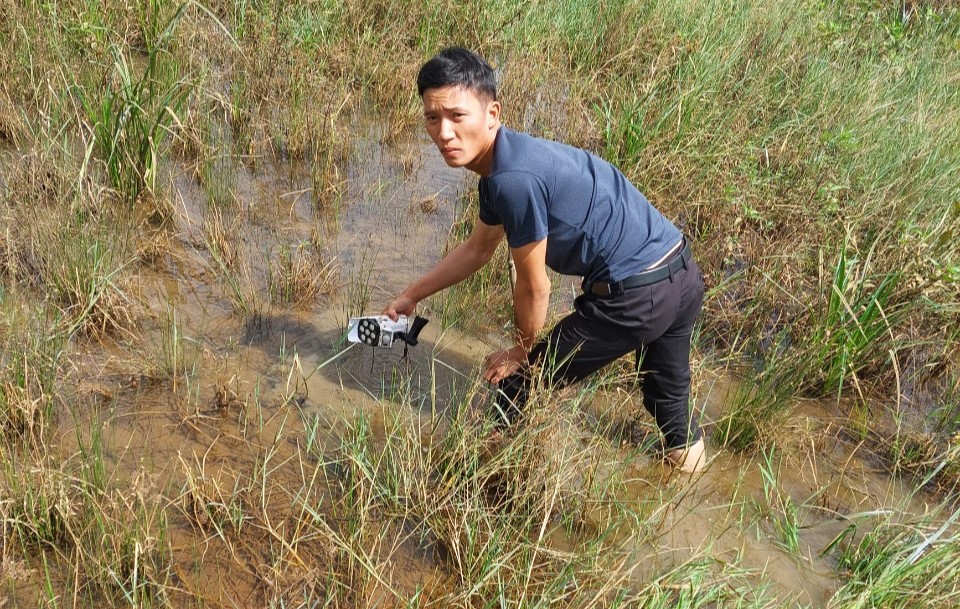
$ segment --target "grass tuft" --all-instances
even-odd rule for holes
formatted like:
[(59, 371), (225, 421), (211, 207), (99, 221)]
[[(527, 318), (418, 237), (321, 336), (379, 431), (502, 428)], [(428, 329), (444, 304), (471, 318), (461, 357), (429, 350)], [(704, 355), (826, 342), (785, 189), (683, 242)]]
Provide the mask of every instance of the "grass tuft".
[[(187, 82), (177, 77), (178, 66), (166, 48), (186, 6), (184, 2), (161, 27), (153, 20), (154, 27), (145, 28), (152, 38), (146, 41), (146, 60), (141, 72), (137, 74), (137, 60), (116, 44), (111, 49), (113, 64), (107, 80), (107, 87), (78, 87), (86, 119), (91, 126), (98, 153), (105, 165), (109, 183), (131, 207), (145, 191), (151, 193), (155, 191), (160, 158), (164, 155), (164, 144), (173, 126), (180, 122), (177, 115), (191, 90)], [(159, 4), (151, 7), (155, 16), (160, 8)]]
[(309, 305), (320, 295), (331, 291), (335, 277), (334, 257), (324, 263), (314, 245), (303, 243), (291, 245), (282, 245), (276, 256), (271, 259), (269, 280), (271, 301), (278, 304)]
[(903, 609), (936, 606), (943, 607), (956, 606), (960, 600), (958, 577), (960, 573), (960, 559), (954, 551), (959, 540), (950, 525), (957, 520), (958, 514), (954, 513), (940, 527), (926, 521), (898, 522), (890, 520), (879, 523), (877, 527), (860, 536), (855, 526), (848, 527), (831, 544), (828, 549), (837, 549), (839, 565), (846, 573), (848, 581), (833, 597), (828, 607), (832, 609), (848, 609), (872, 607), (888, 607), (892, 609)]

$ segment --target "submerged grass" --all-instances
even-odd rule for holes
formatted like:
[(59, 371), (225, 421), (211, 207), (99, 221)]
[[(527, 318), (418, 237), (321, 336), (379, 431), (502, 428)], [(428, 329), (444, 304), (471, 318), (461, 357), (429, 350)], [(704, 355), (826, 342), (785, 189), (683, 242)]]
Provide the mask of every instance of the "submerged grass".
[(29, 445), (41, 442), (47, 435), (54, 419), (58, 381), (64, 361), (65, 337), (58, 330), (58, 320), (46, 305), (31, 303), (28, 298), (18, 290), (4, 291), (0, 296), (0, 439), (17, 438)]
[[(50, 569), (46, 566), (48, 598), (55, 587), (66, 586), (77, 599), (90, 606), (160, 606), (168, 583), (169, 555), (165, 540), (165, 516), (162, 499), (145, 487), (145, 479), (132, 480), (129, 489), (106, 487), (102, 474), (100, 447), (95, 446), (61, 463), (56, 463), (44, 455), (29, 451), (20, 451), (5, 442), (1, 450), (6, 464), (0, 486), (0, 514), (5, 554), (18, 551), (29, 557), (43, 556), (44, 565), (59, 564), (73, 565), (68, 569), (54, 569), (56, 579), (50, 580)], [(23, 467), (13, 467), (14, 458)]]
[[(128, 477), (108, 458), (111, 420), (78, 431), (78, 450), (67, 458), (21, 450), (7, 439), (0, 443), (5, 469), (0, 485), (0, 508), (5, 552), (24, 559), (43, 556), (46, 597), (77, 598), (80, 606), (185, 606), (246, 601), (263, 606), (473, 606), (493, 597), (510, 606), (617, 607), (780, 607), (787, 600), (758, 585), (762, 576), (704, 545), (682, 560), (660, 562), (658, 541), (673, 525), (664, 524), (692, 489), (684, 479), (661, 480), (662, 490), (639, 499), (628, 492), (623, 471), (632, 465), (600, 435), (584, 439), (574, 407), (582, 394), (537, 392), (525, 426), (497, 441), (477, 411), (485, 396), (476, 385), (455, 396), (455, 412), (423, 411), (425, 405), (398, 389), (396, 402), (384, 401), (345, 420), (327, 421), (318, 415), (263, 404), (253, 393), (232, 392), (230, 407), (188, 419), (198, 433), (218, 436), (181, 453), (168, 484), (160, 484), (142, 469)], [(849, 581), (831, 602), (834, 607), (884, 606), (859, 603), (864, 591), (908, 608), (919, 596), (904, 584), (936, 575), (933, 599), (949, 604), (955, 597), (953, 572), (930, 573), (934, 559), (953, 570), (950, 514), (911, 527), (909, 546), (874, 532), (850, 530), (821, 551), (837, 557)], [(785, 551), (800, 557), (801, 508), (782, 485), (783, 460), (770, 448), (761, 464), (763, 487), (756, 506)], [(908, 575), (868, 564), (875, 551), (902, 565), (935, 549), (940, 553)], [(191, 551), (206, 558), (191, 573)], [(734, 510), (737, 495), (751, 490), (734, 488), (734, 503), (714, 509)]]
[[(334, 461), (342, 497), (333, 513), (342, 523), (335, 540), (353, 556), (369, 555), (362, 541), (395, 528), (405, 532), (403, 536), (450, 572), (442, 589), (423, 588), (417, 599), (432, 606), (472, 606), (492, 598), (503, 604), (522, 606), (603, 607), (703, 607), (730, 604), (763, 605), (748, 588), (736, 583), (740, 575), (702, 555), (638, 582), (636, 546), (622, 541), (649, 527), (648, 518), (659, 519), (659, 514), (645, 514), (605, 493), (616, 487), (589, 482), (580, 468), (598, 456), (593, 445), (585, 447), (571, 437), (564, 437), (563, 425), (555, 425), (561, 413), (551, 407), (539, 412), (520, 433), (498, 443), (489, 438), (489, 430), (467, 409), (449, 420), (412, 418), (410, 413), (391, 409), (384, 420), (382, 433), (375, 433), (368, 418), (362, 415), (347, 427)], [(558, 550), (550, 540), (561, 525), (562, 514), (584, 504), (596, 506), (609, 504), (607, 516), (571, 550)], [(389, 589), (390, 571), (373, 561), (373, 577)], [(380, 543), (396, 552), (396, 543), (383, 536)], [(582, 532), (585, 523), (569, 525)]]
[(335, 258), (323, 261), (321, 245), (315, 239), (313, 243), (282, 244), (277, 253), (271, 258), (268, 282), (270, 287), (271, 301), (278, 304), (308, 305), (313, 303), (318, 296), (330, 292), (335, 278)]

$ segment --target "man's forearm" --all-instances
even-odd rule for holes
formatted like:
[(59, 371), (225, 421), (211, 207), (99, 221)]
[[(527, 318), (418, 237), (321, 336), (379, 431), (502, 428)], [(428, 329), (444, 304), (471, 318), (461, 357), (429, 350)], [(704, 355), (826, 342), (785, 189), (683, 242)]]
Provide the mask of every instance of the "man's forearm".
[(408, 287), (385, 308), (383, 313), (395, 320), (401, 315), (412, 315), (419, 301), (461, 281), (475, 272), (491, 259), (503, 237), (502, 227), (489, 225), (479, 222), (475, 226), (469, 238), (454, 249), (427, 273)]
[(544, 326), (549, 303), (550, 287), (549, 283), (524, 281), (520, 280), (514, 291), (514, 305), (517, 342), (528, 354)]
[(448, 254), (432, 269), (404, 290), (403, 294), (414, 301), (417, 302), (459, 282), (468, 277), (478, 270), (488, 261), (491, 256), (473, 246), (469, 241), (460, 244)]

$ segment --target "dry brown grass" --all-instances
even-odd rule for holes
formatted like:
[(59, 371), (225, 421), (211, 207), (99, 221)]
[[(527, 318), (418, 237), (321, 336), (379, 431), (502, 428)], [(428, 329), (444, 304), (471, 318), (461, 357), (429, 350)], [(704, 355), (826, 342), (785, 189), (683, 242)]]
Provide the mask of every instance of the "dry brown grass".
[(22, 141), (24, 129), (19, 109), (14, 103), (6, 89), (6, 85), (0, 85), (0, 144), (11, 144), (16, 146)]
[(310, 306), (319, 295), (331, 293), (335, 285), (336, 277), (335, 257), (323, 261), (322, 252), (316, 249), (316, 244), (296, 243), (291, 245), (282, 245), (270, 263), (270, 290), (272, 302), (279, 305), (290, 304), (301, 306)]
[(588, 84), (583, 77), (549, 61), (538, 55), (518, 52), (509, 57), (502, 67), (501, 88), (501, 99), (504, 109), (504, 121), (513, 127), (539, 136), (596, 151), (601, 142), (599, 130), (594, 113), (590, 111), (586, 100), (589, 95), (587, 88)]
[(13, 353), (10, 361), (6, 362), (6, 366), (0, 370), (5, 376), (17, 379), (16, 381), (6, 380), (0, 383), (0, 434), (5, 435), (9, 434), (16, 437), (36, 439), (45, 431), (49, 422), (51, 396), (45, 394), (36, 376), (37, 372), (30, 369), (26, 356), (15, 357), (20, 354)]
[(240, 215), (227, 212), (230, 217), (229, 221), (224, 220), (224, 214), (219, 207), (214, 207), (208, 211), (203, 223), (203, 237), (205, 246), (217, 263), (227, 270), (235, 271), (241, 258), (237, 248), (239, 242), (240, 233), (239, 231)]
[(3, 220), (0, 262), (3, 273), (16, 285), (48, 295), (63, 313), (63, 331), (69, 335), (75, 332), (100, 334), (131, 329), (140, 308), (132, 267), (136, 264), (135, 246), (129, 235), (129, 219), (121, 212), (102, 207), (111, 200), (108, 191), (93, 188), (89, 180), (65, 153), (50, 149), (21, 156), (7, 182), (0, 205)]

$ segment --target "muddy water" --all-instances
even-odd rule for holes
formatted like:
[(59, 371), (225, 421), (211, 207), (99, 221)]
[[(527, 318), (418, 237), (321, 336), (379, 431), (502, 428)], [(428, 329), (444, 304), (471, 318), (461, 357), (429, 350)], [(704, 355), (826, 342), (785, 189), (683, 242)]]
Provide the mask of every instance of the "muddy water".
[[(234, 166), (229, 179), (236, 209), (219, 217), (237, 259), (241, 286), (253, 315), (238, 311), (233, 287), (224, 281), (205, 240), (213, 215), (204, 190), (188, 172), (174, 172), (170, 180), (176, 204), (176, 238), (166, 259), (143, 278), (143, 291), (153, 313), (142, 329), (145, 340), (117, 344), (110, 353), (91, 352), (76, 374), (79, 400), (90, 405), (93, 416), (66, 417), (61, 444), (65, 455), (76, 451), (78, 441), (99, 430), (108, 471), (117, 481), (145, 471), (155, 488), (174, 496), (188, 515), (191, 483), (220, 498), (242, 496), (281, 519), (291, 511), (290, 496), (283, 491), (303, 486), (296, 461), (339, 448), (339, 430), (360, 411), (372, 416), (375, 433), (383, 433), (379, 400), (402, 396), (419, 408), (411, 414), (425, 421), (444, 416), (455, 393), (472, 384), (481, 358), (497, 345), (431, 324), (405, 359), (399, 346), (387, 351), (348, 346), (342, 339), (349, 314), (378, 312), (391, 296), (438, 260), (457, 210), (459, 195), (473, 183), (463, 171), (448, 169), (425, 137), (386, 146), (371, 128), (352, 151), (337, 215), (317, 208), (308, 169), (289, 163)], [(783, 601), (822, 606), (840, 584), (833, 562), (818, 555), (855, 515), (884, 510), (923, 511), (900, 484), (860, 458), (855, 448), (839, 441), (829, 405), (800, 403), (784, 428), (780, 452), (771, 457), (776, 483), (766, 485), (757, 459), (717, 453), (705, 473), (691, 480), (674, 476), (648, 455), (624, 446), (597, 421), (642, 409), (633, 395), (599, 395), (580, 425), (562, 431), (576, 442), (600, 442), (598, 459), (624, 478), (617, 499), (639, 509), (658, 512), (642, 536), (626, 528), (620, 535), (637, 553), (634, 575), (638, 583), (704, 553), (749, 571), (748, 580)], [(247, 555), (229, 545), (196, 540), (195, 524), (188, 517), (169, 523), (178, 587), (226, 606), (255, 606), (265, 586), (264, 563), (238, 561), (237, 556), (259, 555), (258, 545), (271, 543), (252, 533)], [(267, 297), (270, 259), (281, 246), (318, 241), (339, 269), (330, 291), (304, 307), (272, 305)], [(398, 533), (389, 557), (396, 565), (393, 589), (412, 595), (418, 586), (442, 581), (443, 563)], [(153, 381), (165, 338), (160, 328), (172, 321), (182, 336), (180, 360), (186, 372), (172, 381)], [(705, 375), (696, 390), (707, 425), (722, 413), (734, 382), (729, 377)], [(581, 534), (557, 525), (547, 538), (558, 549), (575, 549), (584, 530), (604, 528), (605, 508), (599, 505), (585, 508)], [(779, 510), (769, 506), (795, 505), (800, 526), (797, 551), (787, 551), (775, 525)], [(241, 488), (263, 470), (274, 471), (275, 489)], [(314, 488), (321, 506), (325, 489)]]

